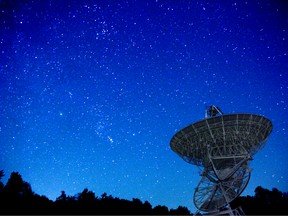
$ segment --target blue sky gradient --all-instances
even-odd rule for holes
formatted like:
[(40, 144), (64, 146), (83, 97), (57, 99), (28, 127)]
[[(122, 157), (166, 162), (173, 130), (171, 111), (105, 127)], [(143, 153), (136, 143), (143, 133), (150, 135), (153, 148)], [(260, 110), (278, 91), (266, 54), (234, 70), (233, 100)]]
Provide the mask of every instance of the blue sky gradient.
[(252, 113), (267, 116), (273, 123), (273, 131), (264, 149), (257, 154), (251, 164), (253, 169), (251, 179), (243, 195), (254, 195), (254, 190), (258, 185), (270, 189), (276, 187), (282, 191), (288, 191), (287, 134), (288, 52), (287, 47), (288, 23), (287, 4), (283, 1), (178, 1), (174, 0), (122, 1), (83, 1), (31, 0), (27, 1), (0, 1), (0, 32), (0, 168), (5, 171), (4, 183), (12, 171), (17, 171), (31, 184), (33, 191), (54, 200), (64, 191), (69, 195), (75, 195), (86, 187), (99, 196), (105, 192), (114, 196), (127, 199), (138, 198), (149, 201), (153, 205), (165, 205), (173, 209), (181, 205), (186, 206), (192, 211), (196, 211), (192, 201), (194, 190), (200, 180), (198, 168), (186, 163), (169, 148), (170, 140), (175, 133), (187, 125), (204, 118), (205, 106), (213, 104), (219, 106), (224, 113)]

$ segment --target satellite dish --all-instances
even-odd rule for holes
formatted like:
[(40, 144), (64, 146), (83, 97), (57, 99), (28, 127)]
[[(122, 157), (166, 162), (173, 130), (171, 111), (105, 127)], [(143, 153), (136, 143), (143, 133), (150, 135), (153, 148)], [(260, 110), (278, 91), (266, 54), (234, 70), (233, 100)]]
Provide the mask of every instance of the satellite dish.
[(202, 177), (194, 193), (194, 205), (201, 211), (212, 213), (219, 213), (221, 209), (228, 207), (228, 212), (223, 212), (231, 215), (239, 213), (240, 209), (231, 210), (229, 203), (242, 193), (249, 182), (251, 170), (248, 162), (251, 160), (253, 155), (257, 153), (265, 144), (272, 130), (272, 122), (263, 116), (252, 114), (225, 114), (217, 107), (213, 105), (206, 109), (205, 119), (192, 124), (182, 129), (173, 136), (170, 143), (171, 149), (187, 162), (200, 167), (202, 171)]

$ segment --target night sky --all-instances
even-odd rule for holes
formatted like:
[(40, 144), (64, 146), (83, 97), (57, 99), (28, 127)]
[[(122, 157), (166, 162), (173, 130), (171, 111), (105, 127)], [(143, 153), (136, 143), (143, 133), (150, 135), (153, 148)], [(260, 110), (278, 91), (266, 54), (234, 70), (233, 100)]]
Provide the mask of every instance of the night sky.
[(200, 179), (198, 168), (185, 162), (170, 149), (170, 140), (177, 131), (205, 117), (205, 106), (215, 104), (225, 113), (251, 113), (263, 115), (273, 122), (273, 130), (265, 147), (256, 155), (251, 163), (252, 171), (250, 182), (242, 195), (254, 195), (254, 189), (259, 185), (268, 189), (275, 187), (282, 191), (288, 191), (288, 148), (287, 144), (288, 90), (288, 4), (281, 0), (253, 1), (193, 1), (169, 0), (93, 1), (25, 0), (21, 1), (1, 0), (0, 6), (0, 168), (5, 171), (4, 184), (12, 171), (18, 171), (26, 182), (30, 183), (33, 191), (54, 200), (64, 191), (72, 196), (87, 188), (99, 196), (103, 193), (125, 199), (139, 198), (143, 203), (146, 199), (154, 206), (163, 205), (176, 209), (179, 205), (186, 206), (194, 213), (193, 193)]

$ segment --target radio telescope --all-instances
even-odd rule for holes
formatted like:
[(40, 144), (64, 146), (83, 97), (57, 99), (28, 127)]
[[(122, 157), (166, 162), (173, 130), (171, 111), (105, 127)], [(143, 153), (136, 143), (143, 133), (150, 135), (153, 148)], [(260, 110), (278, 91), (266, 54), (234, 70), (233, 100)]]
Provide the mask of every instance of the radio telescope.
[(199, 167), (202, 173), (202, 177), (194, 193), (194, 203), (198, 210), (210, 214), (225, 214), (229, 213), (230, 215), (243, 214), (241, 207), (233, 210), (230, 207), (229, 203), (241, 194), (249, 182), (251, 170), (249, 164), (249, 162), (252, 158), (265, 144), (272, 130), (272, 122), (268, 119), (262, 116), (253, 114), (224, 114), (217, 106), (213, 105), (206, 109), (205, 119), (192, 124), (182, 129), (173, 136), (170, 143), (172, 150), (178, 154), (185, 161)]

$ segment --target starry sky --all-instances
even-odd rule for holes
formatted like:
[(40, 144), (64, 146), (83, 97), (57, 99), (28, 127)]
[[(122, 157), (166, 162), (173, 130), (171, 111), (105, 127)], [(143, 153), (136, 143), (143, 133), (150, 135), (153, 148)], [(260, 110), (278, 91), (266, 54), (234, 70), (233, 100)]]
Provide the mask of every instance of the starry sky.
[(251, 164), (253, 170), (250, 181), (242, 195), (254, 195), (254, 190), (258, 185), (270, 189), (276, 187), (282, 191), (288, 191), (287, 133), (288, 101), (288, 27), (288, 4), (281, 0), (253, 1), (165, 0), (89, 1), (27, 0), (23, 1), (1, 0), (0, 6), (0, 168), (5, 171), (4, 184), (12, 171), (18, 171), (26, 182), (30, 183), (33, 191), (54, 200), (64, 191), (72, 196), (87, 188), (99, 196), (104, 192), (123, 199), (139, 198), (143, 203), (146, 199), (154, 206), (163, 205), (176, 209), (179, 205), (186, 206), (192, 211), (196, 211), (192, 199), (195, 188), (200, 180), (198, 168), (185, 162), (170, 149), (170, 140), (177, 131), (205, 117), (205, 106), (215, 104), (225, 113), (251, 113), (263, 115), (273, 122), (273, 130), (266, 145), (254, 158)]

